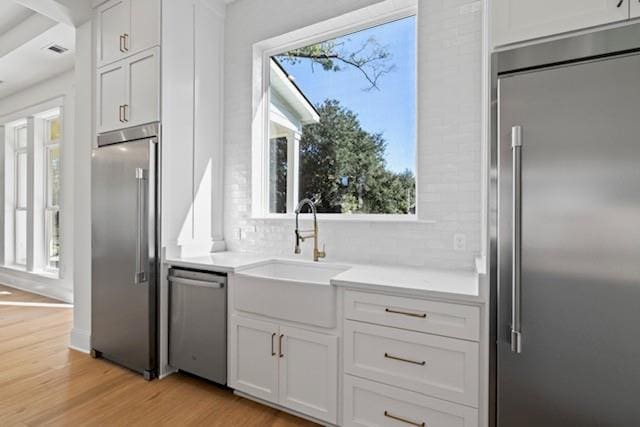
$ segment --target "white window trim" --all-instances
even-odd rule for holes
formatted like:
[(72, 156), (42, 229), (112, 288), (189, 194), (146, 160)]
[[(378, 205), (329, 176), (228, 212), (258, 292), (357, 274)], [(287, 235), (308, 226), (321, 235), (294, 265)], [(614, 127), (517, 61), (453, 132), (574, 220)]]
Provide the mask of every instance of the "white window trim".
[[(59, 200), (57, 205), (51, 204), (51, 198), (52, 192), (50, 187), (49, 160), (50, 153), (52, 149), (58, 148), (59, 152), (59, 156), (62, 156), (62, 141), (64, 137), (63, 132), (63, 118), (61, 108), (54, 111), (43, 113), (41, 117), (46, 124), (44, 128), (45, 134), (43, 141), (44, 166), (43, 171), (44, 177), (43, 181), (44, 187), (43, 229), (43, 238), (44, 260), (43, 269), (48, 272), (55, 273), (59, 272), (59, 268), (51, 267), (49, 264), (50, 253), (49, 252), (49, 243), (48, 238), (50, 230), (50, 225), (47, 219), (50, 213), (55, 212), (60, 212)], [(60, 122), (60, 138), (52, 142), (50, 138), (50, 129), (49, 122), (57, 117)]]
[[(41, 195), (46, 197), (47, 191), (39, 184), (46, 183), (46, 177), (42, 175), (36, 189), (32, 184), (27, 184), (27, 255), (26, 264), (15, 264), (15, 240), (16, 220), (15, 220), (17, 173), (15, 150), (13, 129), (24, 125), (29, 126), (30, 122), (36, 121), (31, 134), (27, 136), (28, 140), (32, 139), (32, 146), (28, 141), (26, 150), (28, 158), (27, 171), (38, 169), (41, 173), (45, 173), (42, 163), (45, 159), (45, 136), (39, 131), (45, 129), (42, 125), (43, 121), (59, 114), (61, 122), (61, 136), (59, 140), (61, 155), (64, 145), (64, 96), (58, 96), (29, 107), (21, 109), (0, 117), (0, 128), (4, 127), (6, 137), (9, 131), (10, 138), (5, 138), (4, 144), (9, 148), (10, 152), (4, 151), (14, 156), (12, 163), (14, 170), (10, 171), (5, 168), (4, 173), (7, 180), (15, 181), (7, 184), (15, 194), (5, 197), (4, 203), (13, 204), (11, 208), (13, 218), (7, 217), (2, 218), (7, 233), (7, 224), (13, 232), (13, 236), (4, 236), (11, 238), (13, 242), (7, 242), (12, 249), (13, 253), (4, 253), (0, 263), (0, 270), (5, 269), (13, 271), (21, 271), (34, 276), (45, 277), (58, 280), (62, 279), (64, 242), (63, 234), (64, 230), (60, 229), (60, 264), (59, 269), (46, 268), (45, 249), (45, 208), (47, 201)], [(63, 212), (63, 189), (61, 189), (59, 210)], [(39, 205), (38, 212), (42, 211), (42, 215), (35, 215), (33, 202)], [(61, 156), (61, 169), (65, 168)], [(6, 166), (9, 159), (5, 158), (4, 162)], [(30, 181), (36, 181), (34, 176)]]
[[(20, 172), (19, 163), (19, 155), (26, 155), (28, 164), (28, 142), (22, 148), (18, 144), (18, 132), (22, 129), (27, 129), (27, 123), (26, 121), (15, 124), (11, 129), (13, 134), (13, 154), (14, 158), (13, 175), (13, 186), (14, 190), (13, 199), (13, 257), (12, 264), (22, 268), (26, 268), (28, 255), (28, 251), (25, 246), (25, 259), (24, 263), (17, 260), (18, 247), (17, 212), (24, 212), (27, 217), (28, 199), (28, 195), (25, 195), (26, 201), (25, 206), (19, 206), (19, 181), (18, 176)], [(25, 242), (27, 246), (28, 233), (23, 236)], [(28, 165), (25, 174), (28, 174)], [(26, 191), (29, 192), (27, 187)]]
[[(269, 152), (268, 148), (270, 105), (270, 58), (276, 54), (374, 27), (412, 16), (416, 17), (416, 32), (418, 27), (417, 0), (386, 0), (368, 7), (260, 42), (253, 45), (253, 106), (254, 116), (252, 124), (252, 180), (251, 184), (252, 194), (251, 218), (259, 219), (289, 220), (295, 216), (292, 212), (281, 214), (269, 212)], [(422, 222), (431, 223), (435, 221), (418, 219), (419, 150), (416, 136), (416, 185), (415, 198), (416, 214), (319, 214), (318, 218), (342, 221)], [(416, 60), (419, 51), (416, 46)], [(416, 129), (418, 124), (416, 115)], [(416, 33), (416, 45), (418, 40)]]

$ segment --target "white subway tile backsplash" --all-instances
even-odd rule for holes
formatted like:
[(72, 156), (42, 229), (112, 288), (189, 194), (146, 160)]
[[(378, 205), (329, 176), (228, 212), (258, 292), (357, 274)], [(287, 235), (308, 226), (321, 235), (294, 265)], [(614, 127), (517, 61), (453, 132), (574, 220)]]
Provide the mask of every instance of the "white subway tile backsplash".
[[(482, 2), (465, 0), (420, 0), (418, 22), (419, 106), (418, 140), (419, 184), (418, 207), (421, 218), (436, 222), (358, 222), (320, 221), (320, 241), (326, 245), (329, 261), (344, 261), (370, 263), (390, 263), (447, 268), (471, 268), (480, 251), (481, 111)], [(312, 24), (316, 16), (329, 17), (345, 12), (346, 2), (314, 2), (314, 13), (308, 13), (306, 2), (287, 2), (287, 7), (256, 7), (262, 0), (247, 0), (228, 5), (227, 15), (225, 61), (225, 235), (229, 249), (269, 253), (275, 256), (293, 256), (294, 220), (259, 220), (251, 218), (251, 177), (252, 63), (251, 50), (254, 43), (292, 29)], [(453, 251), (453, 235), (462, 232), (466, 237), (466, 251)], [(304, 242), (301, 258), (311, 258), (311, 242)], [(376, 1), (358, 0), (353, 7), (361, 7)], [(269, 22), (269, 25), (251, 26), (248, 22)]]

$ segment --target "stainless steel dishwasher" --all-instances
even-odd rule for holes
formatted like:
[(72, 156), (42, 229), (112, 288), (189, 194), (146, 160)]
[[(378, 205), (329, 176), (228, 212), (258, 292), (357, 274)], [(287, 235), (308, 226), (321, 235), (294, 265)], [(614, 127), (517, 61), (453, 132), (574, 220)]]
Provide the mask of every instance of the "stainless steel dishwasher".
[(227, 338), (226, 329), (227, 315), (226, 276), (213, 273), (185, 269), (171, 268), (168, 275), (170, 297), (169, 302), (169, 364), (178, 369), (207, 379), (217, 383), (225, 385), (227, 381)]

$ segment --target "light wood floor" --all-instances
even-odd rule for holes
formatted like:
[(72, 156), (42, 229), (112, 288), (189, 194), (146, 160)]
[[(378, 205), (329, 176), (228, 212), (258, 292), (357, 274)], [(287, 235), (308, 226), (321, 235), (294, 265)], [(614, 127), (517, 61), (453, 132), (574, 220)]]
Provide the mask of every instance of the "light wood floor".
[[(72, 312), (70, 308), (51, 307), (45, 305), (55, 301), (0, 285), (0, 426), (144, 426), (148, 425), (193, 426), (312, 426), (313, 424), (287, 414), (233, 395), (230, 391), (218, 387), (202, 380), (179, 374), (164, 379), (147, 382), (140, 376), (102, 360), (96, 360), (85, 354), (68, 349)], [(24, 306), (24, 303), (44, 303), (45, 306)]]

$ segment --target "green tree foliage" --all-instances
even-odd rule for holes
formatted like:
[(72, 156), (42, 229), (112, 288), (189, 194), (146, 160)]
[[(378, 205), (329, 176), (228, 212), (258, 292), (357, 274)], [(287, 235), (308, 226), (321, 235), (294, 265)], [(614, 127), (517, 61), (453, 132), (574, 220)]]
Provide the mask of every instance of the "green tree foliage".
[(349, 213), (402, 214), (414, 211), (415, 189), (415, 178), (411, 171), (396, 173), (386, 168), (385, 157), (386, 143), (381, 134), (372, 134), (362, 129), (356, 114), (340, 105), (337, 100), (326, 100), (318, 109), (320, 116), (320, 123), (306, 125), (303, 130), (300, 146), (300, 198), (307, 197), (317, 200), (317, 211), (327, 213)]

